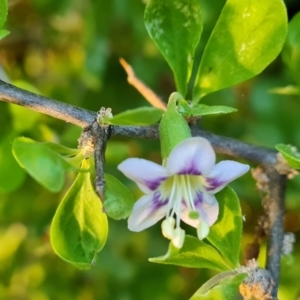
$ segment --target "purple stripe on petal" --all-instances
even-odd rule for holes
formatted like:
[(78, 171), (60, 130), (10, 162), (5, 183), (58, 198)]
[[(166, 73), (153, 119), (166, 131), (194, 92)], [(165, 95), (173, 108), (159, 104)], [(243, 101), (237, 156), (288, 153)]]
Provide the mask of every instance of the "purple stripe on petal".
[(209, 191), (216, 190), (214, 189), (218, 188), (227, 183), (225, 180), (225, 182), (217, 179), (218, 178), (206, 178), (206, 184), (207, 182), (206, 190)]
[(162, 182), (168, 178), (169, 177), (162, 177), (158, 178), (155, 178), (155, 180), (146, 180), (142, 183), (145, 185), (151, 190), (154, 191), (159, 187)]
[(194, 162), (195, 161), (189, 161), (178, 173), (178, 175), (201, 175), (201, 173)]
[(167, 204), (168, 200), (168, 198), (164, 199), (161, 199), (161, 194), (159, 192), (155, 192), (153, 195), (153, 197), (151, 203), (151, 211), (153, 212), (157, 210), (161, 207)]
[(195, 207), (199, 207), (197, 206), (202, 205), (203, 201), (203, 194), (200, 192), (199, 191), (196, 195), (195, 200), (194, 198), (194, 203)]

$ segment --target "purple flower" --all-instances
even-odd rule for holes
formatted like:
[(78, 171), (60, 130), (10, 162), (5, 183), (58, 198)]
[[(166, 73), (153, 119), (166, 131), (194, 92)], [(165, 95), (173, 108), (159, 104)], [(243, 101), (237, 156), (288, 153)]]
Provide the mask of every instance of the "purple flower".
[(178, 248), (181, 248), (184, 242), (185, 232), (180, 227), (180, 219), (186, 223), (196, 228), (198, 237), (201, 240), (207, 236), (209, 232), (209, 226), (211, 226), (216, 222), (219, 210), (218, 203), (214, 195), (222, 189), (230, 182), (245, 173), (249, 170), (249, 166), (233, 161), (223, 161), (215, 164), (215, 153), (209, 142), (205, 139), (200, 137), (193, 137), (183, 141), (174, 148), (163, 167), (146, 159), (132, 158), (127, 159), (118, 166), (119, 170), (136, 183), (145, 194), (135, 204), (132, 212), (128, 220), (128, 228), (132, 231), (139, 232), (153, 225), (165, 216), (166, 218), (162, 224), (162, 231), (164, 236), (172, 241), (173, 245)]

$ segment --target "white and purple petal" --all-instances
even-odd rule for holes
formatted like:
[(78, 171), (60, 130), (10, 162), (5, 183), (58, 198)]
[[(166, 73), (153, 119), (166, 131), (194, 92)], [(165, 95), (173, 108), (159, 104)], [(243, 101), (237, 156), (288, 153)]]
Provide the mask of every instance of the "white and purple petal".
[(153, 225), (163, 218), (167, 214), (167, 210), (168, 198), (162, 201), (159, 192), (155, 192), (150, 194), (145, 195), (138, 200), (134, 205), (133, 210), (128, 220), (128, 226), (129, 230), (139, 232)]
[(206, 182), (208, 186), (206, 189), (209, 192), (213, 194), (216, 193), (224, 188), (228, 183), (241, 176), (248, 172), (250, 168), (248, 165), (239, 163), (234, 161), (228, 161), (230, 160), (226, 161), (222, 161), (215, 165), (212, 170), (210, 174), (206, 177)]
[(166, 169), (160, 165), (144, 159), (136, 158), (129, 158), (124, 161), (118, 165), (118, 169), (126, 176), (135, 182), (144, 193), (150, 193), (158, 188), (158, 187), (168, 176)]
[(214, 196), (207, 193), (204, 193), (198, 192), (194, 200), (195, 209), (199, 214), (199, 218), (197, 219), (191, 219), (189, 215), (190, 211), (185, 207), (187, 206), (183, 206), (183, 209), (181, 213), (181, 219), (187, 224), (191, 226), (196, 228), (199, 226), (200, 222), (199, 220), (204, 220), (210, 226), (212, 226), (216, 221), (218, 217), (219, 211), (219, 206), (217, 201), (215, 197)]
[(194, 138), (189, 138), (183, 141), (174, 148), (171, 153), (167, 161), (167, 169), (170, 175), (178, 174), (201, 175), (205, 175), (209, 173), (213, 167), (215, 163), (215, 153), (212, 147), (209, 142), (205, 139), (200, 137), (192, 137)]

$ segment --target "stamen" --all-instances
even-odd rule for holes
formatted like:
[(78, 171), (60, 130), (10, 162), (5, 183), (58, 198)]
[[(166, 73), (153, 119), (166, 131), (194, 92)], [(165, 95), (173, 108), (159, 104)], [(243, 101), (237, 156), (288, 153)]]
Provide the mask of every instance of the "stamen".
[(174, 211), (176, 214), (176, 227), (180, 227), (180, 220), (182, 200), (182, 185), (180, 183), (180, 177), (175, 179), (177, 179), (176, 185), (177, 189), (176, 198), (174, 205)]
[(173, 239), (175, 234), (174, 235), (174, 230), (175, 222), (174, 218), (168, 217), (170, 218), (167, 218), (163, 221), (161, 226), (162, 228), (162, 232), (163, 236), (167, 238), (172, 240)]
[(187, 202), (189, 202), (191, 206), (190, 208), (189, 206), (189, 210), (197, 211), (196, 210), (194, 203), (194, 199), (192, 194), (191, 181), (190, 183), (191, 178), (189, 177), (186, 178), (186, 184), (189, 198), (188, 196), (188, 198)]
[(174, 199), (176, 188), (176, 176), (172, 177), (168, 180), (172, 180), (172, 186), (169, 198), (167, 209), (167, 217), (170, 217), (174, 215), (174, 203), (175, 199)]
[(182, 248), (182, 247), (184, 243), (185, 235), (185, 231), (179, 227), (175, 228), (174, 232), (174, 236), (172, 240), (172, 243), (175, 247), (179, 249)]
[(197, 235), (199, 239), (200, 240), (204, 240), (202, 239), (206, 238), (209, 233), (209, 224), (203, 220), (199, 220), (200, 222), (197, 228)]

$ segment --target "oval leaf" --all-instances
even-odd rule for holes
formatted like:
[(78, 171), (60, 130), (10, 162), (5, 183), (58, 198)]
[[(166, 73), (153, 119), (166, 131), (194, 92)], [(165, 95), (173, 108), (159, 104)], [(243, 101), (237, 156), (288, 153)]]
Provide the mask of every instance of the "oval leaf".
[(295, 146), (282, 144), (277, 144), (275, 147), (283, 156), (291, 167), (296, 169), (300, 169), (300, 154)]
[(215, 115), (219, 115), (231, 113), (237, 111), (237, 109), (231, 107), (223, 106), (210, 106), (202, 104), (197, 104), (191, 107), (188, 104), (185, 100), (182, 100), (179, 104), (178, 110), (180, 114), (185, 117), (196, 116)]
[(287, 37), (282, 53), (283, 60), (288, 67), (291, 71), (298, 85), (300, 85), (300, 12), (298, 12), (292, 19), (289, 24)]
[(151, 38), (155, 43), (172, 69), (175, 79), (177, 90), (180, 93), (184, 96), (186, 95), (187, 85), (190, 78), (193, 64), (195, 48), (199, 42), (202, 30), (202, 22), (201, 13), (198, 0), (168, 0), (164, 1), (158, 0), (150, 0), (146, 8), (144, 17), (146, 28)]
[(105, 187), (104, 200), (103, 204), (104, 206), (104, 210), (107, 214), (110, 217), (117, 220), (127, 218), (131, 212), (134, 204), (135, 200), (132, 194), (125, 185), (124, 185), (117, 179), (113, 176), (105, 173)]
[(186, 267), (195, 268), (205, 268), (217, 270), (228, 270), (231, 268), (224, 261), (221, 255), (211, 246), (201, 241), (194, 237), (186, 235), (183, 247), (180, 249), (175, 248), (170, 242), (168, 252), (163, 256), (154, 258), (150, 258), (149, 261), (157, 263), (165, 264), (169, 264)]
[(63, 186), (64, 182), (64, 165), (66, 162), (55, 152), (50, 149), (46, 146), (41, 143), (36, 142), (28, 138), (23, 137), (19, 137), (14, 140), (13, 145), (13, 153), (16, 159), (21, 166), (38, 182), (43, 186), (52, 192), (56, 192), (60, 191)]
[(200, 98), (207, 94), (236, 84), (253, 77), (258, 74), (277, 57), (281, 50), (285, 40), (287, 29), (287, 18), (286, 9), (282, 0), (267, 0), (263, 1), (259, 0), (227, 0), (215, 27), (205, 48), (195, 83), (193, 101), (198, 102)]
[[(247, 274), (241, 273), (235, 273), (237, 274), (227, 277), (226, 278), (220, 281), (215, 285), (210, 288), (212, 289), (207, 290), (206, 288), (202, 288), (208, 283), (206, 283), (189, 299), (192, 300), (230, 300), (235, 299), (238, 291), (239, 286), (242, 282), (247, 276)], [(210, 279), (210, 281), (213, 281), (215, 277), (220, 277), (221, 273)]]
[(89, 268), (95, 259), (95, 255), (102, 249), (106, 242), (108, 230), (108, 224), (106, 215), (102, 210), (102, 204), (99, 198), (94, 191), (91, 181), (89, 172), (79, 173), (75, 181), (60, 204), (56, 212), (52, 222), (50, 235), (51, 239), (51, 243), (54, 250), (61, 258), (71, 263), (80, 268)]
[(77, 149), (70, 148), (63, 146), (63, 145), (50, 142), (43, 142), (45, 143), (41, 143), (46, 146), (52, 150), (56, 152), (62, 156), (67, 157), (73, 157), (78, 155), (79, 153), (80, 155), (81, 150)]
[(242, 217), (240, 205), (239, 200), (236, 194), (230, 187), (227, 187), (220, 192), (215, 195), (219, 203), (219, 214), (217, 222), (210, 228), (210, 232), (207, 238), (212, 245), (216, 247), (223, 256), (226, 257), (233, 267), (238, 267), (242, 232)]
[(116, 115), (112, 118), (108, 119), (107, 122), (108, 123), (115, 125), (138, 125), (145, 126), (153, 124), (158, 122), (160, 119), (163, 113), (163, 111), (159, 109), (152, 107), (140, 107), (140, 108), (129, 110), (126, 111)]

